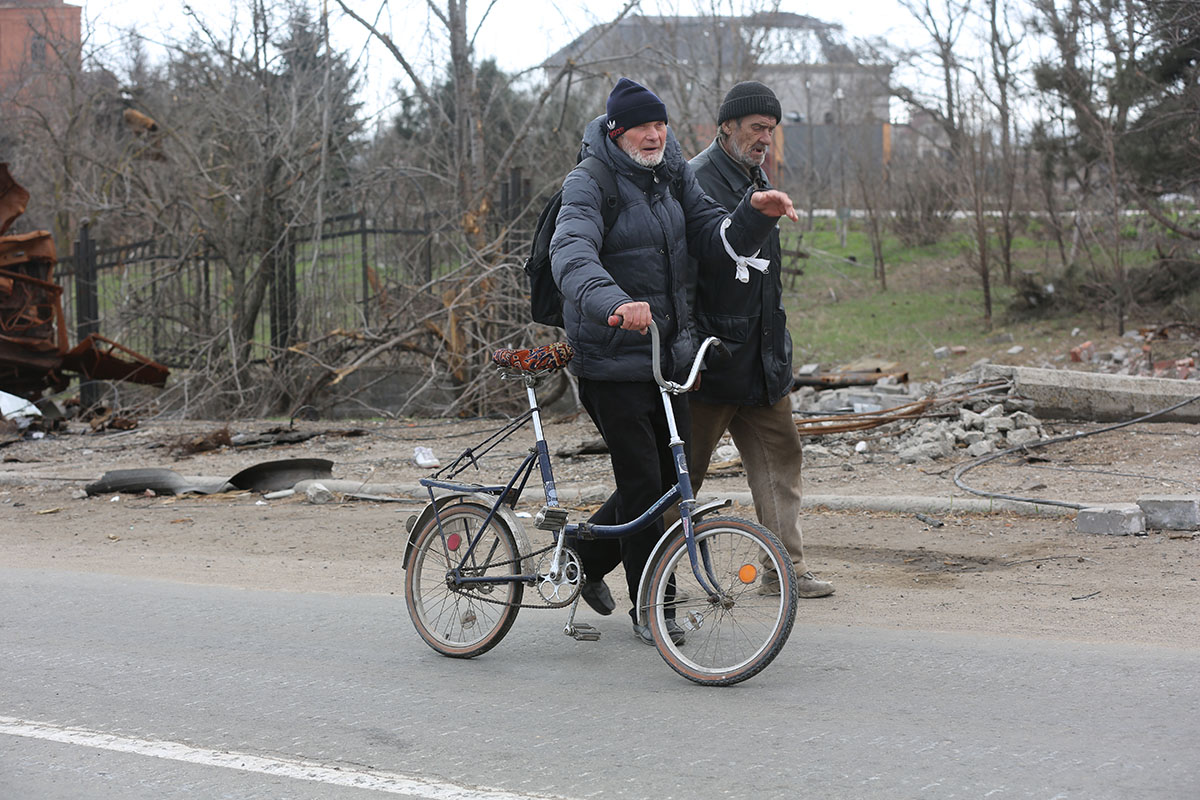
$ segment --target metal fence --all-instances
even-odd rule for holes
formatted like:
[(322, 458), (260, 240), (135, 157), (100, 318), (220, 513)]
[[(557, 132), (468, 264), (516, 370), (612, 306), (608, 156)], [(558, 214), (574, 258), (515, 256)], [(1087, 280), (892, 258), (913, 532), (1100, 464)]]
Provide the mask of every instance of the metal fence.
[[(294, 227), (261, 266), (271, 271), (268, 294), (254, 326), (254, 358), (266, 357), (272, 350), (340, 329), (351, 330), (376, 326), (387, 296), (425, 287), (458, 259), (443, 231), (431, 226), (407, 228), (377, 227), (365, 214), (357, 213), (328, 218), (317, 229), (312, 225)], [(99, 333), (170, 367), (193, 365), (213, 340), (229, 330), (236, 313), (233, 277), (224, 261), (199, 247), (181, 253), (153, 240), (106, 246), (96, 241), (85, 223), (69, 257), (60, 259), (55, 279), (63, 288), (63, 305), (67, 326), (81, 340), (90, 333)]]

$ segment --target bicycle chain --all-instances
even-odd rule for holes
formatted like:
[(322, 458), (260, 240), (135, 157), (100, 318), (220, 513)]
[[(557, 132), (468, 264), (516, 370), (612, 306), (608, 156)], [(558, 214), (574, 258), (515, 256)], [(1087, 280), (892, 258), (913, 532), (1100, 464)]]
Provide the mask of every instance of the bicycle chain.
[[(565, 606), (546, 603), (541, 604), (513, 603), (494, 599), (472, 592), (470, 588), (464, 587), (457, 587), (447, 584), (447, 588), (453, 593), (471, 599), (491, 604), (516, 608), (542, 609), (561, 608)], [(521, 562), (546, 553), (555, 548), (556, 544), (552, 544), (541, 549), (533, 551), (525, 555), (505, 561), (489, 563), (486, 568), (500, 567)], [(469, 571), (464, 569), (464, 573)]]

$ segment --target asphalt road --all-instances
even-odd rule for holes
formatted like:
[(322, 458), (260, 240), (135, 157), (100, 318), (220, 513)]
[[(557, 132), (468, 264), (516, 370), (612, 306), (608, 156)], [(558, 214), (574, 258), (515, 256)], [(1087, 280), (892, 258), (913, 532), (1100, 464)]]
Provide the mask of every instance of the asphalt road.
[(1, 575), (0, 797), (12, 800), (171, 800), (175, 798), (365, 798), (394, 796), (446, 800), (517, 800), (528, 797), (601, 798), (795, 798), (848, 799), (989, 798), (1192, 800), (1200, 795), (1200, 649), (1138, 647), (872, 629), (864, 619), (836, 628), (798, 624), (782, 655), (764, 673), (736, 688), (696, 687), (671, 671), (653, 650), (633, 640), (626, 617), (586, 617), (605, 633), (599, 642), (577, 642), (560, 635), (566, 612), (524, 610), (504, 643), (472, 662), (446, 659), (429, 650), (413, 632), (401, 597), (261, 592), (82, 574), (3, 569)]

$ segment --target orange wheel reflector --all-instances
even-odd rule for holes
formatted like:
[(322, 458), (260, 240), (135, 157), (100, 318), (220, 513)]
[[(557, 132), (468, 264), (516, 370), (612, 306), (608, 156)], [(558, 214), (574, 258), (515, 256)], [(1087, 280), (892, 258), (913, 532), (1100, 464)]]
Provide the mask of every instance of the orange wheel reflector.
[(753, 583), (757, 576), (757, 568), (752, 564), (745, 564), (738, 570), (738, 576), (742, 583), (747, 585)]

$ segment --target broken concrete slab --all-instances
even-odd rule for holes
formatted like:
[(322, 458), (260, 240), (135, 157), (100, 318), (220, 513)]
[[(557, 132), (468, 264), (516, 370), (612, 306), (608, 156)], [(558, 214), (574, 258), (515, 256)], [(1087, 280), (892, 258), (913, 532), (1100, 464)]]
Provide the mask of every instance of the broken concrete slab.
[(1144, 511), (1146, 528), (1160, 530), (1200, 530), (1200, 495), (1158, 495), (1139, 497), (1136, 504)]
[(1012, 380), (1016, 393), (1032, 401), (1034, 405), (1032, 413), (1040, 419), (1065, 419), (1110, 422), (1128, 421), (1188, 400), (1197, 401), (1155, 418), (1163, 422), (1200, 422), (1200, 381), (1194, 381), (999, 365), (989, 365), (982, 370), (986, 378)]
[(1118, 503), (1079, 509), (1076, 518), (1076, 527), (1079, 532), (1113, 535), (1131, 535), (1146, 532), (1145, 518), (1141, 508), (1136, 503)]

